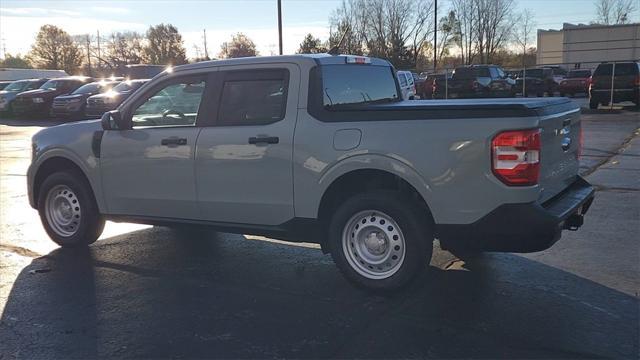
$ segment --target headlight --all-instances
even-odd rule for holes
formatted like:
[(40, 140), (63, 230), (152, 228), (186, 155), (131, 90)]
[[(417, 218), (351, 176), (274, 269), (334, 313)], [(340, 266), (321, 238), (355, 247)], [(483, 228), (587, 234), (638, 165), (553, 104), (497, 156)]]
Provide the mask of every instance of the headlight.
[(34, 98), (32, 99), (33, 103), (44, 103), (44, 99), (39, 97)]

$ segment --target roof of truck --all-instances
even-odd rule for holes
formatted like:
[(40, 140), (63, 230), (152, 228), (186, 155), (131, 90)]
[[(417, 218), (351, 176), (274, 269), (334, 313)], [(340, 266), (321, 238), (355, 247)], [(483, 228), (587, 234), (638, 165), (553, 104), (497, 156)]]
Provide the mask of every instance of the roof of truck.
[(370, 59), (372, 65), (383, 65), (390, 66), (390, 63), (386, 60), (376, 58), (353, 55), (332, 55), (324, 53), (322, 54), (303, 54), (272, 56), (266, 56), (248, 57), (228, 59), (204, 61), (191, 64), (176, 66), (172, 71), (181, 71), (195, 69), (200, 69), (214, 66), (229, 65), (262, 64), (291, 62), (292, 63), (310, 62), (314, 64), (328, 65), (333, 64), (345, 64), (348, 57), (362, 57)]

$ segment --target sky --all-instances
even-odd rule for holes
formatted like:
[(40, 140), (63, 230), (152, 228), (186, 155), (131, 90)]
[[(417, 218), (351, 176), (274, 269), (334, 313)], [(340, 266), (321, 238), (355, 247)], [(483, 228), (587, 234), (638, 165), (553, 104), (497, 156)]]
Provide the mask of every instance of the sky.
[[(57, 1), (48, 0), (32, 1), (0, 0), (0, 57), (6, 52), (12, 54), (27, 54), (40, 26), (47, 24), (57, 25), (73, 35), (102, 33), (107, 34), (116, 31), (136, 31), (144, 33), (149, 26), (161, 23), (172, 23), (182, 33), (188, 57), (196, 57), (196, 46), (203, 48), (203, 28), (207, 33), (207, 41), (210, 55), (215, 56), (219, 52), (221, 44), (237, 32), (242, 32), (254, 40), (261, 55), (277, 54), (278, 48), (277, 25), (277, 0), (230, 1), (214, 0), (182, 1), (134, 0), (95, 1), (91, 0)], [(341, 0), (282, 0), (284, 53), (294, 53), (307, 32), (325, 41), (329, 35), (328, 20), (333, 10), (340, 6)], [(539, 29), (560, 29), (563, 22), (578, 23), (587, 23), (595, 19), (595, 7), (592, 0), (515, 0), (519, 11), (526, 8), (532, 11)], [(439, 0), (439, 12), (444, 15), (448, 6), (448, 0)], [(637, 10), (633, 15), (634, 20), (639, 22), (640, 16)]]

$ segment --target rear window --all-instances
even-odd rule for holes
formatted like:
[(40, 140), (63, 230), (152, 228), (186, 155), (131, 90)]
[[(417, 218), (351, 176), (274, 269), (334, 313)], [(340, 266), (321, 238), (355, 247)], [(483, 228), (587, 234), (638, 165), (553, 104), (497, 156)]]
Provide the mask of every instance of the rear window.
[[(638, 65), (635, 63), (618, 63), (615, 67), (615, 76), (633, 75), (638, 74)], [(593, 76), (611, 76), (612, 74), (613, 64), (599, 64)]]
[(488, 67), (478, 68), (466, 67), (468, 68), (458, 68), (454, 70), (453, 78), (458, 79), (473, 79), (477, 77), (490, 77), (490, 73)]
[(407, 80), (404, 74), (400, 73), (399, 75), (398, 73), (398, 79), (401, 87), (403, 88), (407, 87)]
[(326, 107), (331, 107), (339, 105), (347, 105), (392, 102), (400, 100), (392, 68), (388, 66), (366, 65), (350, 65), (326, 65), (322, 66), (322, 77), (323, 105)]
[(591, 76), (591, 72), (588, 70), (573, 70), (568, 72), (567, 78), (586, 78), (590, 76)]

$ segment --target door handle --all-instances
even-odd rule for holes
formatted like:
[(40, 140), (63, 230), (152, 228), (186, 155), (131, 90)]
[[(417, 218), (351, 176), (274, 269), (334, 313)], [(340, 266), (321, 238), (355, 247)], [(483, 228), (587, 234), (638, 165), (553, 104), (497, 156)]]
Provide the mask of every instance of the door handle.
[(185, 138), (171, 137), (170, 138), (166, 138), (161, 140), (161, 145), (168, 146), (174, 145), (173, 146), (187, 145), (187, 139)]
[(251, 137), (248, 139), (248, 143), (251, 144), (259, 144), (263, 143), (270, 144), (278, 144), (279, 142), (279, 137), (272, 137), (261, 136), (257, 137)]

